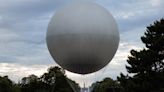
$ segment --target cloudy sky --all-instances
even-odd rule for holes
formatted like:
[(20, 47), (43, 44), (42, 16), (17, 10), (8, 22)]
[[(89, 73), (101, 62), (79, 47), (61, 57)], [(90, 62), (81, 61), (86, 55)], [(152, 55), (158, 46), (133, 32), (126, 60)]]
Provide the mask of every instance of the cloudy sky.
[[(19, 81), (23, 77), (32, 74), (40, 75), (46, 72), (47, 68), (53, 65), (56, 65), (49, 53), (46, 44), (45, 38), (46, 36), (47, 26), (52, 16), (56, 10), (65, 5), (76, 0), (0, 0), (0, 76), (7, 75), (14, 81)], [(164, 14), (163, 10), (164, 6), (164, 0), (89, 0), (95, 2), (109, 10), (116, 20), (119, 27), (120, 35), (120, 43), (119, 48), (115, 56), (111, 62), (103, 69), (93, 74), (89, 75), (82, 76), (67, 72), (67, 76), (77, 81), (82, 85), (84, 82), (88, 85), (95, 81), (103, 79), (105, 77), (110, 77), (114, 79), (120, 74), (120, 72), (126, 73), (125, 67), (127, 56), (129, 55), (129, 51), (133, 48), (134, 49), (141, 49), (145, 46), (140, 42), (140, 36), (142, 36), (145, 30), (145, 27), (157, 20), (164, 18)]]

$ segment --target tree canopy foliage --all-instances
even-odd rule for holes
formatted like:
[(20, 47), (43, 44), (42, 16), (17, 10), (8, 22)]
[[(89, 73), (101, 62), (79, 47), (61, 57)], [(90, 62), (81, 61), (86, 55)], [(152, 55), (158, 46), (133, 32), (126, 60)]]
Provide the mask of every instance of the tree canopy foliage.
[(130, 51), (131, 56), (129, 56), (127, 61), (129, 65), (126, 66), (127, 72), (134, 75), (131, 77), (128, 75), (121, 74), (119, 78), (118, 76), (118, 80), (120, 81), (122, 88), (122, 92), (159, 92), (164, 91), (164, 19), (159, 20), (161, 21), (157, 21), (147, 27), (145, 34), (141, 37), (141, 41), (145, 44), (145, 48), (139, 51), (133, 50)]
[(0, 92), (20, 92), (20, 91), (19, 87), (8, 78), (8, 76), (3, 76), (5, 77), (0, 77)]
[[(7, 76), (1, 77), (0, 78), (0, 92), (75, 92), (73, 91), (74, 89), (79, 90), (79, 86), (76, 82), (71, 80), (66, 77), (65, 72), (62, 68), (56, 67), (51, 67), (49, 68), (47, 73), (45, 73), (39, 77), (35, 75), (32, 75), (34, 74), (27, 76), (29, 77), (23, 77), (21, 81), (17, 84), (12, 82)], [(73, 87), (69, 85), (72, 84), (74, 88), (71, 88)]]
[(98, 82), (92, 84), (93, 89), (92, 92), (119, 92), (120, 88), (119, 90), (120, 86), (121, 85), (117, 82), (119, 81), (116, 81), (110, 78), (106, 78), (102, 81)]

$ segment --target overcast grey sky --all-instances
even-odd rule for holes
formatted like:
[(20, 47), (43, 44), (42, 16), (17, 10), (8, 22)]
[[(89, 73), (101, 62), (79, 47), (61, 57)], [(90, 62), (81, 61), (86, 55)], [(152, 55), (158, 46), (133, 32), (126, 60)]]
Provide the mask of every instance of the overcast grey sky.
[[(35, 74), (39, 76), (46, 71), (49, 66), (56, 65), (49, 53), (46, 44), (45, 38), (46, 36), (47, 26), (50, 19), (57, 9), (69, 3), (78, 0), (19, 0), (0, 0), (0, 76), (6, 75), (10, 75), (9, 76), (12, 80), (17, 81), (21, 79), (21, 78), (30, 74)], [(74, 74), (67, 72), (67, 76), (77, 81), (82, 85), (85, 80), (87, 85), (96, 80), (100, 80), (105, 77), (112, 77), (114, 80), (121, 72), (126, 73), (125, 67), (127, 56), (129, 55), (129, 51), (133, 48), (134, 49), (141, 49), (145, 46), (141, 43), (140, 38), (144, 32), (146, 27), (155, 21), (160, 19), (164, 18), (164, 14), (163, 10), (164, 6), (164, 0), (89, 0), (95, 2), (101, 5), (110, 11), (116, 20), (119, 27), (120, 34), (121, 38), (120, 45), (118, 50), (113, 60), (103, 69), (93, 74), (84, 76)]]

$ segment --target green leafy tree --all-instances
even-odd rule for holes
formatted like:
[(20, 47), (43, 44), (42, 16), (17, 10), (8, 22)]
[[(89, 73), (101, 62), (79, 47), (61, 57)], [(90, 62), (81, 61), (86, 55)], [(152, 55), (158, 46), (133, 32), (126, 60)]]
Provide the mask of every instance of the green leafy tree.
[(46, 83), (47, 82), (51, 85), (52, 85), (51, 91), (52, 90), (54, 92), (73, 92), (73, 90), (69, 83), (69, 82), (66, 76), (65, 77), (65, 72), (62, 68), (56, 67), (52, 67), (48, 69), (48, 75), (50, 75), (46, 78), (45, 79)]
[(103, 81), (97, 82), (93, 84), (92, 85), (93, 89), (92, 92), (110, 92), (108, 91), (113, 92), (120, 92), (118, 91), (120, 87), (120, 86), (118, 82), (119, 81), (116, 81), (110, 78), (105, 78)]
[(71, 84), (75, 89), (79, 88), (78, 84), (71, 80), (66, 77), (65, 72), (62, 68), (56, 67), (50, 67), (48, 70), (48, 72), (43, 74), (43, 75), (40, 76), (42, 77), (38, 77), (34, 75), (30, 75), (27, 77), (22, 78), (20, 85), (19, 83), (21, 90), (21, 92), (73, 92), (73, 87), (72, 89)]
[(0, 75), (0, 92), (20, 92), (20, 90), (18, 86), (11, 81), (8, 77), (8, 76), (1, 77)]
[(127, 72), (134, 75), (135, 76), (131, 77), (127, 75), (121, 74), (119, 78), (118, 76), (118, 80), (120, 81), (122, 87), (122, 91), (125, 92), (159, 92), (164, 91), (164, 19), (159, 20), (161, 21), (157, 21), (147, 27), (147, 29), (144, 35), (144, 36), (141, 37), (142, 42), (145, 44), (146, 48), (143, 48), (145, 49), (139, 51), (133, 50), (130, 51), (131, 55), (132, 56), (129, 56), (127, 61), (129, 65), (126, 66)]
[(19, 83), (21, 90), (21, 92), (47, 92), (49, 91), (45, 89), (48, 89), (48, 85), (45, 84), (41, 82), (37, 76), (32, 74), (33, 75), (30, 75), (27, 77), (22, 78), (22, 80), (20, 84)]

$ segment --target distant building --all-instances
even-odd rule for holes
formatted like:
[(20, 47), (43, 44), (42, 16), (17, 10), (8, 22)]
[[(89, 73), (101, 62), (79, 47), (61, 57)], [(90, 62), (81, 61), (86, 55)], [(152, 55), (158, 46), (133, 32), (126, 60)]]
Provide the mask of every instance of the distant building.
[(80, 92), (91, 92), (90, 88), (85, 87), (85, 83), (83, 88), (81, 88)]

